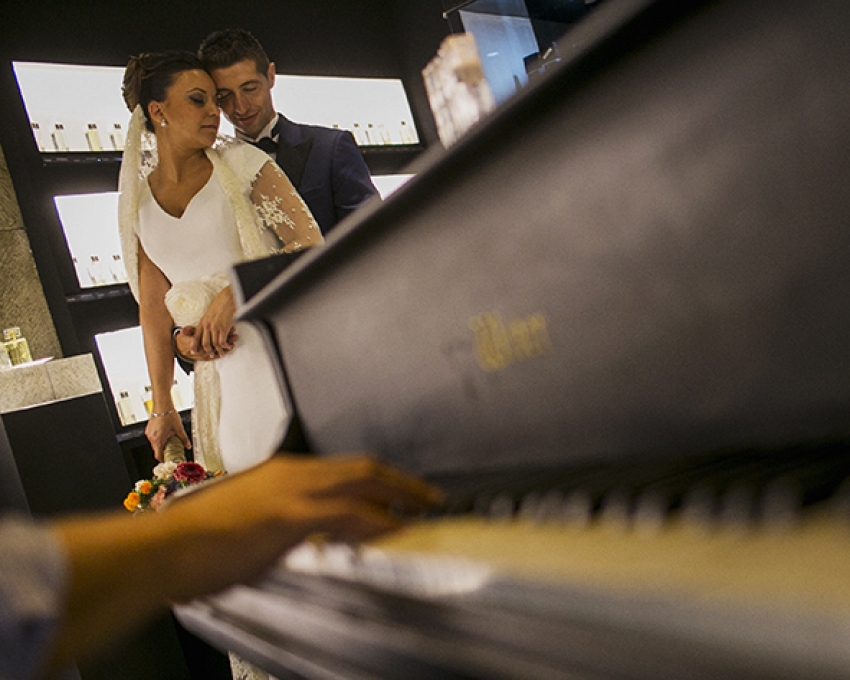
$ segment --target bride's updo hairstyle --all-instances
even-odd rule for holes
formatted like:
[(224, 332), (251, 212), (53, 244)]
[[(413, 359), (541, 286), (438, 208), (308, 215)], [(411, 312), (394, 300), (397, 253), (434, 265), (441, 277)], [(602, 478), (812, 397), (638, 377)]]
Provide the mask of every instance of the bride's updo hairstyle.
[(132, 113), (137, 105), (141, 105), (145, 118), (145, 126), (150, 133), (155, 131), (148, 111), (148, 104), (152, 101), (163, 102), (166, 97), (166, 92), (176, 79), (177, 75), (185, 71), (194, 70), (206, 70), (203, 65), (192, 52), (173, 50), (156, 53), (144, 53), (130, 58), (124, 74), (122, 92), (126, 104)]

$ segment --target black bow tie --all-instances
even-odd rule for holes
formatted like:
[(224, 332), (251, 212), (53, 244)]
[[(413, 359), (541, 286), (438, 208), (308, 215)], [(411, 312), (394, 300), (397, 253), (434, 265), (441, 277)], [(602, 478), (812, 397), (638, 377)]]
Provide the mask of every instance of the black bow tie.
[(272, 154), (277, 152), (278, 148), (278, 142), (269, 137), (265, 137), (256, 141), (248, 142), (262, 150), (268, 154)]

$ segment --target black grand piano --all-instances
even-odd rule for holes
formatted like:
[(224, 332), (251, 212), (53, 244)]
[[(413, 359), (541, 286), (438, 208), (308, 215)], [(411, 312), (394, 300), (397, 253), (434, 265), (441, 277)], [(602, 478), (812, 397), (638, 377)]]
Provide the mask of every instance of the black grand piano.
[(449, 493), (446, 506), (400, 535), (369, 546), (305, 545), (290, 553), (264, 580), (177, 608), (183, 623), (221, 648), (233, 650), (281, 678), (560, 678), (579, 679), (756, 678), (850, 678), (850, 142), (850, 5), (840, 0), (609, 0), (567, 35), (563, 61), (448, 150), (431, 149), (406, 187), (341, 224), (321, 250), (308, 252), (266, 285), (256, 283), (278, 260), (240, 266), (237, 278), (248, 293), (241, 314), (262, 330), (294, 418), (286, 448), (321, 455), (364, 449), (440, 484)]

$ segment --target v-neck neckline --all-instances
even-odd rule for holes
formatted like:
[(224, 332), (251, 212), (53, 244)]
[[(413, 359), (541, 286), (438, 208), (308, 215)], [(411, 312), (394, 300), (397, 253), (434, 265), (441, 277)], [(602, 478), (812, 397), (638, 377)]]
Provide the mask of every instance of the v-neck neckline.
[(182, 220), (189, 211), (196, 198), (209, 186), (213, 178), (214, 172), (214, 168), (213, 168), (207, 180), (204, 184), (189, 200), (180, 216), (176, 216), (167, 211), (158, 201), (150, 185), (150, 177), (146, 178), (145, 183), (152, 199), (154, 203), (160, 211), (171, 219), (178, 221)]

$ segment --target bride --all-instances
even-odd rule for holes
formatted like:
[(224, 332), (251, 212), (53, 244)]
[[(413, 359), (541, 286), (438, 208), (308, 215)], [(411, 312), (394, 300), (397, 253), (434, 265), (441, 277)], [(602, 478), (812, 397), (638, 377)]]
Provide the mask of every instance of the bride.
[(166, 441), (176, 435), (187, 449), (190, 443), (171, 397), (175, 357), (172, 341), (173, 326), (195, 325), (195, 337), (204, 353), (216, 357), (214, 361), (199, 361), (195, 367), (195, 407), (192, 420), (195, 460), (211, 470), (238, 471), (268, 458), (281, 441), (288, 418), (258, 332), (248, 324), (234, 323), (235, 303), (227, 275), (232, 264), (278, 252), (294, 252), (324, 242), (319, 227), (283, 172), (260, 150), (240, 141), (218, 137), (219, 113), (214, 82), (193, 54), (173, 51), (132, 57), (124, 73), (123, 96), (132, 114), (120, 175), (119, 222), (123, 252), (132, 291), (137, 300), (154, 403), (145, 432), (158, 460), (162, 460)]
[[(195, 406), (192, 419), (195, 460), (210, 470), (237, 472), (269, 458), (282, 441), (287, 422), (286, 410), (259, 333), (252, 326), (234, 322), (235, 304), (227, 273), (234, 263), (279, 251), (292, 252), (323, 243), (323, 237), (312, 215), (285, 175), (264, 152), (245, 143), (218, 137), (219, 115), (214, 82), (194, 55), (187, 52), (166, 52), (132, 57), (124, 73), (123, 96), (132, 114), (119, 180), (119, 230), (131, 289), (137, 301), (154, 404), (145, 430), (157, 460), (163, 460), (166, 442), (176, 436), (187, 449), (191, 445), (171, 397), (175, 356), (171, 333), (174, 326), (193, 326), (202, 352), (216, 359), (195, 363)], [(233, 678), (258, 680), (269, 676), (231, 654)]]

